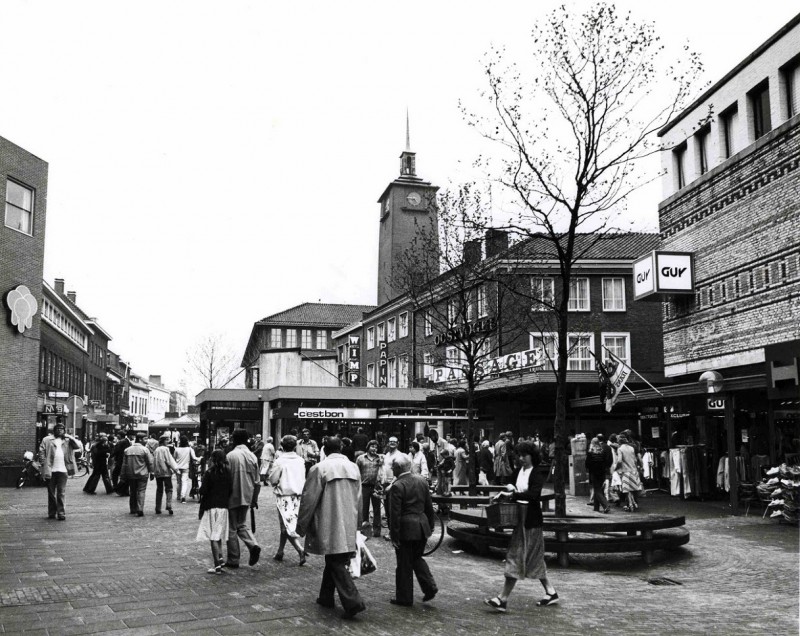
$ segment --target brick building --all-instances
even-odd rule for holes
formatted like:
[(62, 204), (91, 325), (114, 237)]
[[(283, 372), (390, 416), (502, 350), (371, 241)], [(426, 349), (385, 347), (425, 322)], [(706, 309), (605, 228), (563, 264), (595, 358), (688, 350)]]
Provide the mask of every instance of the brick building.
[(5, 319), (0, 330), (0, 423), (0, 484), (12, 483), (25, 450), (33, 450), (36, 438), (37, 376), (39, 353), (40, 323), (48, 177), (48, 163), (0, 136), (0, 196), (4, 202), (3, 223), (0, 227), (0, 291)]

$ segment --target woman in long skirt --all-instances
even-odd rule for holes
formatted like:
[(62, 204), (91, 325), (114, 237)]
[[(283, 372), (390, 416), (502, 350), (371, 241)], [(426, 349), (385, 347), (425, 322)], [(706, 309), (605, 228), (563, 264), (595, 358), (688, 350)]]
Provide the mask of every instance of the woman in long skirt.
[(631, 440), (623, 434), (619, 434), (618, 439), (620, 444), (618, 452), (619, 454), (618, 469), (621, 473), (622, 491), (627, 497), (627, 504), (622, 508), (626, 511), (631, 512), (638, 510), (638, 505), (634, 496), (643, 489), (639, 474), (635, 451), (631, 444)]
[(277, 561), (282, 561), (284, 556), (284, 548), (288, 540), (298, 553), (300, 560), (298, 565), (302, 566), (306, 563), (305, 552), (299, 543), (300, 538), (296, 531), (296, 527), (301, 497), (306, 477), (304, 460), (295, 453), (297, 438), (291, 435), (287, 435), (282, 438), (281, 443), (282, 452), (278, 458), (274, 460), (272, 468), (269, 474), (269, 481), (274, 487), (279, 521), (281, 530), (278, 549), (273, 558)]
[(228, 501), (232, 491), (232, 480), (224, 451), (218, 449), (213, 451), (209, 459), (209, 467), (202, 480), (202, 484), (200, 488), (200, 522), (196, 537), (197, 541), (209, 540), (211, 548), (213, 561), (213, 567), (209, 569), (208, 573), (223, 574), (222, 544), (228, 540)]
[(505, 612), (507, 608), (507, 600), (519, 579), (530, 578), (538, 578), (545, 590), (545, 596), (537, 602), (537, 606), (549, 606), (559, 602), (558, 594), (548, 578), (546, 565), (544, 559), (544, 540), (542, 532), (543, 521), (540, 498), (544, 477), (538, 469), (541, 460), (538, 449), (529, 441), (517, 444), (516, 453), (521, 463), (513, 475), (506, 492), (500, 493), (497, 498), (526, 503), (528, 506), (519, 506), (518, 522), (513, 531), (506, 559), (504, 588), (499, 595), (485, 600), (485, 604), (500, 612)]

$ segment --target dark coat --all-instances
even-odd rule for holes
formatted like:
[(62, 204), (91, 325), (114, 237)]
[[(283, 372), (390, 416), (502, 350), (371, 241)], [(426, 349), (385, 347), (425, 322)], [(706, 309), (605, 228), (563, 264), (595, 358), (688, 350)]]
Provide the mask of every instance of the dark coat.
[(390, 507), (389, 518), (390, 536), (393, 541), (411, 541), (427, 539), (431, 534), (434, 521), (434, 514), (431, 497), (427, 481), (419, 475), (409, 473), (405, 473), (396, 479), (389, 490), (389, 503)]
[(479, 454), (479, 467), (487, 476), (490, 481), (494, 479), (494, 459), (488, 447), (482, 447)]
[(226, 469), (220, 473), (207, 471), (203, 477), (202, 484), (200, 490), (200, 506), (202, 510), (207, 510), (215, 508), (220, 509), (227, 509), (229, 500), (233, 486), (230, 471)]
[[(535, 465), (529, 476), (528, 491), (521, 493), (516, 491), (512, 495), (512, 500), (528, 502), (527, 511), (524, 526), (526, 528), (533, 528), (542, 527), (543, 520), (540, 497), (545, 478), (545, 474)], [(521, 467), (515, 470), (509, 482), (511, 484), (515, 484)]]

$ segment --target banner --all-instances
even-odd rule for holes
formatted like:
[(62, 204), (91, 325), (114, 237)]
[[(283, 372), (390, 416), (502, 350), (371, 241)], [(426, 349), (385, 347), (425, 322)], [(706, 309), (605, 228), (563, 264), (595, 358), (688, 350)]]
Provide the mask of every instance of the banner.
[(605, 404), (606, 411), (610, 413), (627, 381), (630, 376), (631, 371), (629, 367), (619, 360), (610, 360), (604, 364), (607, 377)]

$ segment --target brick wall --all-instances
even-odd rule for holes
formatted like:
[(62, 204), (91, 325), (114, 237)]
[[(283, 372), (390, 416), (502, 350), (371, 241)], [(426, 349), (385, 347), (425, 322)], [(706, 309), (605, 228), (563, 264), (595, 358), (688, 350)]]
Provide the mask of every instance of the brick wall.
[[(3, 206), (3, 221), (0, 225), (0, 292), (3, 302), (2, 310), (5, 318), (0, 326), (0, 435), (0, 483), (9, 483), (9, 470), (2, 469), (22, 465), (22, 455), (25, 450), (34, 450), (37, 401), (40, 326), (39, 311), (34, 317), (32, 328), (21, 334), (10, 324), (8, 307), (5, 303), (6, 293), (21, 284), (26, 285), (37, 300), (40, 312), (42, 304), (42, 283), (46, 214), (48, 167), (47, 163), (0, 136), (0, 200)], [(33, 227), (33, 235), (29, 236), (5, 226), (6, 183), (10, 178), (35, 191)]]

